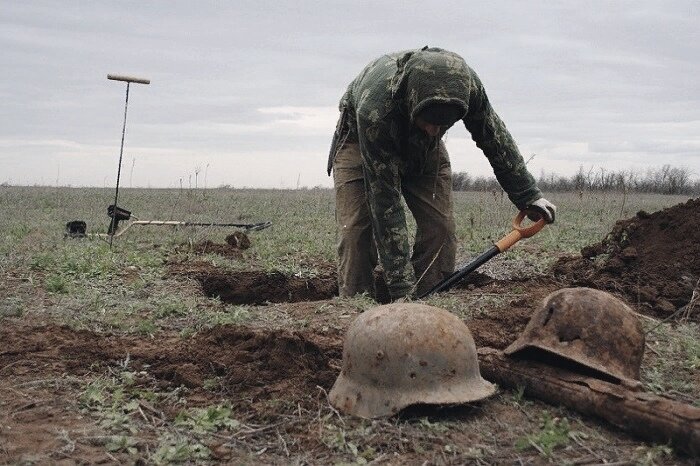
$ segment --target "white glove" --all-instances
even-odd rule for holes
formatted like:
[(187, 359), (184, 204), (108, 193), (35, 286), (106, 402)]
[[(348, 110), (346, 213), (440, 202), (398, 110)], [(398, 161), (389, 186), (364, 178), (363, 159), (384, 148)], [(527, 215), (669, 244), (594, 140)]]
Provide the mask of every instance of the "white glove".
[(526, 211), (530, 220), (535, 221), (539, 220), (540, 218), (544, 218), (547, 223), (553, 223), (555, 220), (556, 206), (543, 197), (526, 206)]

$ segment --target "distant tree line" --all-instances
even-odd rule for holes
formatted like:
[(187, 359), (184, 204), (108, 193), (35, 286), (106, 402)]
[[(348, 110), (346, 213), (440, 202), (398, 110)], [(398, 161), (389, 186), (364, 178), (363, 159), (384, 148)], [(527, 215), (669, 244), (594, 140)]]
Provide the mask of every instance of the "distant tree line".
[[(537, 180), (539, 188), (544, 191), (553, 192), (610, 191), (673, 194), (700, 194), (700, 179), (692, 179), (692, 172), (689, 168), (664, 165), (659, 168), (649, 169), (644, 172), (629, 170), (614, 171), (603, 168), (593, 168), (585, 169), (581, 166), (577, 173), (568, 177), (555, 174), (542, 172)], [(453, 191), (492, 191), (502, 189), (494, 177), (479, 176), (473, 177), (465, 172), (455, 172), (453, 176)]]

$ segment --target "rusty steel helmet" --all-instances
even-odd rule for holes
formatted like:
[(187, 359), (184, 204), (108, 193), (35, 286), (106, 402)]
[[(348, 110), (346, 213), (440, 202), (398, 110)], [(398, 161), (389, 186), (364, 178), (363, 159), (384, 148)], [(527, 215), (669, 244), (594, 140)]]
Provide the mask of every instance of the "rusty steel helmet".
[(476, 401), (492, 395), (496, 389), (494, 385), (481, 378), (478, 365), (476, 347), (469, 329), (458, 317), (443, 309), (416, 303), (394, 303), (373, 308), (360, 315), (350, 326), (345, 336), (342, 370), (329, 395), (331, 403), (342, 412), (365, 418), (374, 418), (392, 415), (409, 405), (420, 404), (458, 404)]
[(624, 382), (638, 384), (641, 361), (645, 345), (645, 338), (641, 324), (627, 305), (609, 293), (591, 288), (580, 287), (562, 289), (552, 293), (545, 298), (541, 306), (533, 315), (520, 337), (505, 350), (505, 354), (513, 354), (531, 348), (537, 348), (583, 365)]

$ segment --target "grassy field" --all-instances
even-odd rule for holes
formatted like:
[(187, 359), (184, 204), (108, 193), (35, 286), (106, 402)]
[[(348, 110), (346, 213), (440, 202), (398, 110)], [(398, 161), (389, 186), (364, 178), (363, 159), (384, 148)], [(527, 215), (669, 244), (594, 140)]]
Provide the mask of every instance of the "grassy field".
[[(174, 265), (234, 272), (258, 271), (308, 279), (327, 274), (335, 265), (334, 195), (328, 190), (168, 190), (122, 189), (119, 204), (143, 220), (253, 223), (271, 220), (273, 227), (248, 234), (253, 246), (234, 257), (196, 251), (201, 242), (224, 243), (232, 228), (135, 226), (109, 246), (103, 238), (65, 239), (64, 226), (70, 220), (86, 220), (89, 233), (105, 233), (109, 222), (105, 208), (114, 201), (112, 190), (26, 187), (0, 187), (0, 326), (9, 334), (51, 332), (61, 345), (83, 338), (119, 349), (118, 359), (96, 359), (78, 371), (64, 365), (60, 354), (52, 356), (55, 366), (32, 365), (23, 373), (21, 359), (0, 369), (4, 395), (0, 395), (0, 462), (110, 461), (151, 463), (227, 461), (247, 463), (475, 463), (595, 463), (625, 461), (642, 464), (674, 464), (691, 460), (676, 456), (667, 445), (648, 445), (569, 411), (525, 399), (521, 393), (501, 390), (494, 401), (470, 410), (455, 409), (443, 415), (419, 413), (391, 420), (365, 421), (340, 416), (326, 401), (326, 379), (314, 379), (301, 399), (260, 394), (242, 398), (230, 393), (217, 373), (193, 388), (170, 377), (167, 384), (150, 370), (157, 358), (141, 364), (125, 347), (170, 354), (170, 350), (231, 326), (265, 332), (301, 331), (322, 348), (331, 348), (330, 365), (336, 368), (342, 335), (352, 317), (377, 303), (366, 297), (327, 299), (311, 303), (229, 304), (203, 293), (199, 283), (185, 272), (173, 273)], [(643, 210), (651, 212), (685, 201), (688, 197), (605, 193), (554, 193), (547, 197), (558, 206), (557, 222), (487, 264), (481, 271), (500, 279), (544, 276), (555, 260), (601, 240), (617, 221)], [(663, 324), (648, 335), (642, 380), (648, 390), (698, 405), (699, 329), (693, 322)], [(454, 193), (459, 245), (458, 261), (466, 261), (508, 232), (516, 210), (501, 193), (459, 193)], [(505, 311), (513, 300), (529, 299), (528, 291), (514, 281), (512, 287), (435, 296), (427, 302), (453, 311), (467, 320)], [(651, 320), (643, 322), (648, 329), (658, 325)], [(52, 419), (48, 426), (41, 415)]]

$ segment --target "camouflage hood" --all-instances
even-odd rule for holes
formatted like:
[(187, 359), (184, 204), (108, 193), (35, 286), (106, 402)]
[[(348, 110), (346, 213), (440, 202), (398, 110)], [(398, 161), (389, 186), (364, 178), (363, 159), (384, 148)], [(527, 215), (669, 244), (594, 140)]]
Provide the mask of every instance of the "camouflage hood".
[(458, 105), (463, 111), (462, 117), (468, 113), (468, 98), (471, 89), (474, 85), (472, 78), (473, 73), (459, 55), (439, 48), (425, 48), (420, 50), (407, 52), (397, 60), (397, 70), (391, 84), (393, 99), (404, 101), (404, 110), (413, 123), (417, 114), (427, 107), (437, 103)]

